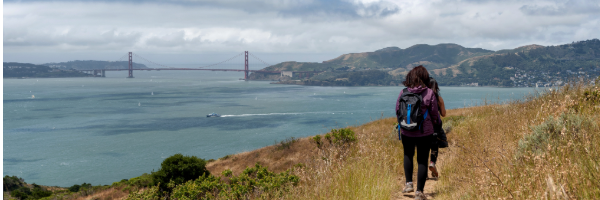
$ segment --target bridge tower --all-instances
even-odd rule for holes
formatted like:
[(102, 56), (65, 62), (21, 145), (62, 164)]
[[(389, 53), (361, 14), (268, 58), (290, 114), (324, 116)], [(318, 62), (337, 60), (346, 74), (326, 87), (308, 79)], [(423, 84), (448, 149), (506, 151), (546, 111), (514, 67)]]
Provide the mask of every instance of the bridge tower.
[(132, 59), (132, 52), (129, 52), (129, 63), (128, 67), (129, 75), (127, 78), (134, 78), (133, 76)]
[(244, 71), (245, 75), (244, 81), (245, 79), (247, 82), (248, 78), (249, 69), (248, 56), (248, 51), (245, 51), (245, 67)]

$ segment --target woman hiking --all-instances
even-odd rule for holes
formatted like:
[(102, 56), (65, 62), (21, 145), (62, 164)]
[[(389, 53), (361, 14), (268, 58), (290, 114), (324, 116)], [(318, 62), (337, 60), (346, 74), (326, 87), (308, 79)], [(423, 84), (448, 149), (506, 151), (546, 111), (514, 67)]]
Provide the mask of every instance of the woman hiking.
[[(436, 178), (439, 176), (436, 165), (438, 154), (439, 148), (444, 148), (448, 147), (447, 139), (446, 134), (442, 127), (442, 122), (441, 119), (439, 124), (434, 124), (434, 140), (431, 146), (431, 157), (429, 167), (430, 172), (431, 170), (432, 177)], [(441, 117), (445, 117), (446, 115), (445, 105), (443, 100), (439, 92), (440, 90), (437, 82), (434, 78), (430, 78), (429, 87), (434, 93), (435, 97), (438, 102), (438, 110)]]
[[(396, 113), (400, 127), (400, 136), (402, 141), (404, 153), (404, 168), (406, 183), (402, 193), (407, 193), (415, 191), (413, 184), (413, 159), (416, 147), (417, 151), (417, 161), (418, 165), (417, 184), (415, 195), (415, 200), (424, 200), (426, 197), (423, 192), (427, 175), (427, 165), (429, 158), (430, 147), (432, 143), (434, 130), (433, 125), (440, 123), (437, 99), (433, 91), (428, 86), (430, 79), (428, 71), (422, 66), (416, 66), (406, 75), (406, 79), (403, 83), (406, 88), (401, 91), (396, 105)], [(414, 104), (407, 104), (411, 100)], [(416, 104), (413, 99), (418, 99)], [(421, 98), (413, 98), (418, 95)]]

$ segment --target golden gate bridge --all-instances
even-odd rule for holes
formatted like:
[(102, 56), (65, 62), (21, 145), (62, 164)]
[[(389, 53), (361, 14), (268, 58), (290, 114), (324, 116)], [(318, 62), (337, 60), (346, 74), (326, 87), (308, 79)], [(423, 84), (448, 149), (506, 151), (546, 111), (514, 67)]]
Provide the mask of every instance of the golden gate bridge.
[[(77, 71), (82, 71), (82, 72), (94, 75), (96, 77), (105, 77), (105, 71), (128, 71), (128, 74), (127, 78), (134, 78), (133, 73), (134, 70), (145, 71), (150, 71), (154, 70), (158, 71), (165, 70), (194, 70), (217, 71), (223, 71), (244, 72), (244, 80), (248, 80), (249, 76), (249, 73), (258, 73), (281, 74), (283, 77), (282, 71), (251, 70), (249, 68), (249, 55), (270, 67), (271, 65), (265, 62), (256, 56), (246, 51), (243, 52), (223, 61), (209, 65), (204, 66), (195, 68), (180, 68), (170, 67), (160, 64), (151, 61), (143, 57), (132, 52), (130, 52), (118, 60), (123, 60), (123, 58), (128, 57), (128, 68), (126, 69), (77, 69)], [(230, 69), (210, 68), (224, 63), (232, 60), (241, 56), (244, 55), (244, 69)], [(134, 56), (144, 61), (161, 67), (158, 68), (133, 68), (133, 58)], [(300, 78), (304, 77), (307, 78), (322, 71), (293, 71), (294, 74), (298, 74)]]

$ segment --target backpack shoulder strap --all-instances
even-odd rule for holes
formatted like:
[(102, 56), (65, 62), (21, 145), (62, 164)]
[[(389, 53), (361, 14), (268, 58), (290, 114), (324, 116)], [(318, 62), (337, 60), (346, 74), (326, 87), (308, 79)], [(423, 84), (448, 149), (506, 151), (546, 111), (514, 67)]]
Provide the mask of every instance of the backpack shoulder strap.
[(412, 94), (412, 93), (408, 91), (408, 88), (404, 88), (402, 91), (401, 96), (400, 94), (399, 102), (402, 98), (402, 97), (408, 94)]
[(428, 114), (428, 110), (430, 109), (426, 109), (426, 111), (423, 117), (423, 122), (421, 122), (421, 125), (420, 123), (419, 128), (422, 134), (424, 132), (424, 128), (422, 128), (422, 126), (425, 121)]

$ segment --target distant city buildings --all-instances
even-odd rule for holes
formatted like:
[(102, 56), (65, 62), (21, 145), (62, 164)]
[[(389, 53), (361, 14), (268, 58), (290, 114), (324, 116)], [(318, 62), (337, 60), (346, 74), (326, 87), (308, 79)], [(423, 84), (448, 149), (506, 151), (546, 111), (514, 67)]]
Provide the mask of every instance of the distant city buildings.
[(565, 70), (564, 73), (558, 72), (547, 72), (531, 71), (527, 72), (519, 70), (516, 71), (514, 75), (509, 78), (513, 83), (513, 87), (545, 87), (562, 86), (571, 79), (581, 79), (598, 77), (600, 74), (600, 67), (596, 67), (587, 71), (581, 68), (578, 70)]

